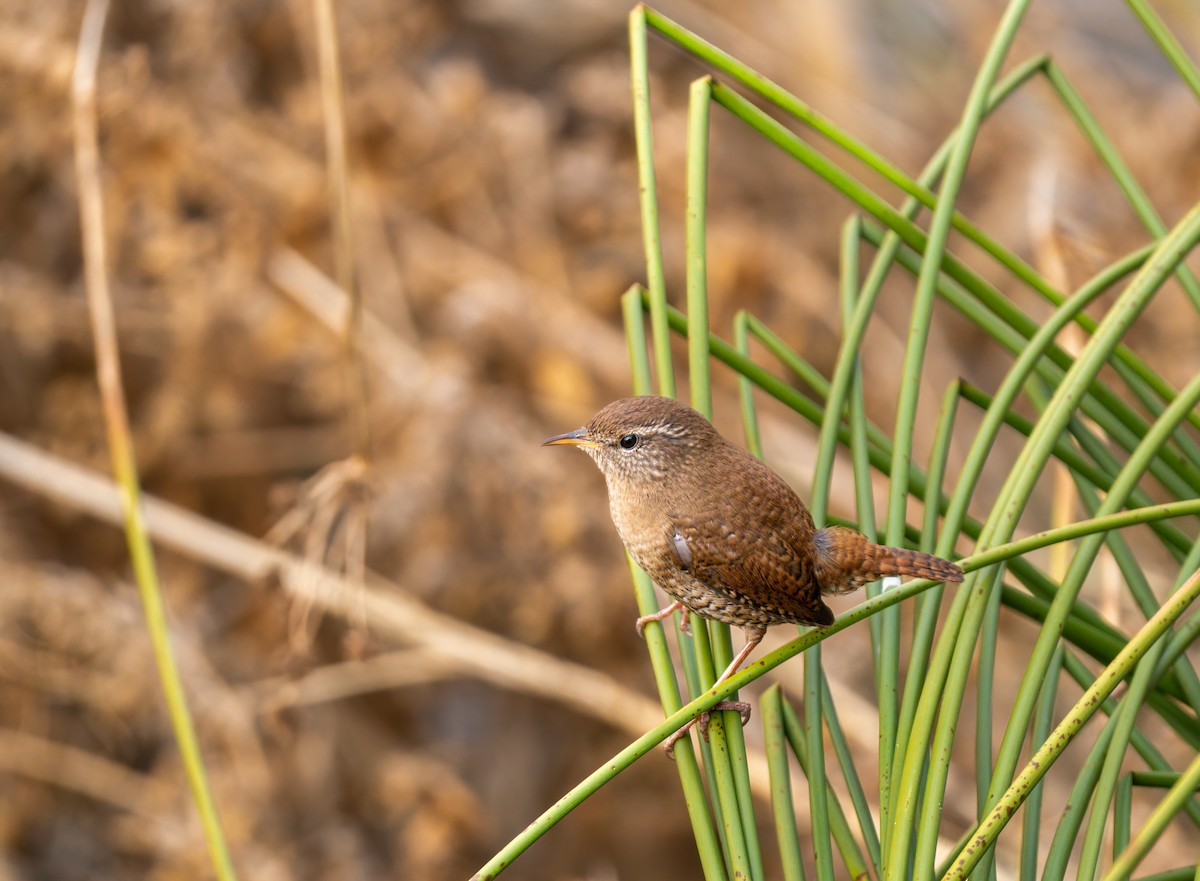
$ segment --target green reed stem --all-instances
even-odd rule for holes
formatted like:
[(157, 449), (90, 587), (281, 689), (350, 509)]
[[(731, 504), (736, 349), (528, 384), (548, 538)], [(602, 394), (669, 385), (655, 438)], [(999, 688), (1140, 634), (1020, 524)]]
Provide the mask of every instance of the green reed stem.
[(635, 7), (629, 17), (632, 98), (639, 186), (639, 201), (642, 219), (643, 237), (655, 361), (659, 394), (670, 397), (675, 396), (675, 379), (670, 347), (670, 333), (665, 314), (667, 300), (654, 160), (652, 117), (650, 103), (646, 19), (641, 7)]
[[(962, 881), (987, 850), (993, 846), (997, 836), (1024, 801), (1033, 785), (1037, 783), (1083, 726), (1099, 708), (1101, 703), (1129, 673), (1134, 666), (1200, 594), (1200, 571), (1165, 602), (1159, 612), (1147, 622), (1112, 664), (1108, 666), (1034, 754), (1025, 767), (996, 802), (992, 810), (977, 827), (972, 839), (942, 881)], [(1188, 770), (1197, 775), (1190, 788), (1179, 786), (1180, 793), (1162, 813), (1167, 814), (1161, 825), (1173, 815), (1200, 782), (1200, 755)], [(1161, 827), (1156, 821), (1146, 836), (1146, 849), (1156, 839)], [(1146, 851), (1131, 846), (1130, 868)], [(1123, 875), (1115, 864), (1105, 878), (1127, 877), (1128, 868)]]

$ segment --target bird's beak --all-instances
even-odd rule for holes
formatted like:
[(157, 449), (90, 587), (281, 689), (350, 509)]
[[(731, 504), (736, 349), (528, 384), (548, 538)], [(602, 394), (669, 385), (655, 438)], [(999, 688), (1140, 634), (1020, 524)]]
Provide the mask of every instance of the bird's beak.
[(549, 438), (542, 443), (543, 446), (550, 445), (560, 445), (565, 444), (589, 447), (599, 447), (599, 444), (589, 439), (586, 428), (579, 428), (579, 429)]

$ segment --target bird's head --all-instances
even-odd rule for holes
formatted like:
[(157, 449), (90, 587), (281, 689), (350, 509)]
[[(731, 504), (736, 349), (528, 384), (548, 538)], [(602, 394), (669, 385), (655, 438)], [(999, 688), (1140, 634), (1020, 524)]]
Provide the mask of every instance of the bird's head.
[(702, 454), (705, 448), (723, 441), (708, 420), (697, 411), (673, 399), (654, 396), (642, 396), (617, 400), (604, 407), (583, 428), (547, 439), (542, 445), (568, 444), (578, 446), (593, 458), (610, 483), (614, 480), (659, 482), (688, 460)]

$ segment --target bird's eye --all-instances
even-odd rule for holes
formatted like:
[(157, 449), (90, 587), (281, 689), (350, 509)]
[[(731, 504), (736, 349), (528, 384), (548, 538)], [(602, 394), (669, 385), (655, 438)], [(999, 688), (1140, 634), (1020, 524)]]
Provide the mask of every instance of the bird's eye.
[(620, 439), (619, 443), (622, 448), (626, 450), (630, 450), (637, 446), (639, 439), (637, 434), (630, 433), (625, 435)]

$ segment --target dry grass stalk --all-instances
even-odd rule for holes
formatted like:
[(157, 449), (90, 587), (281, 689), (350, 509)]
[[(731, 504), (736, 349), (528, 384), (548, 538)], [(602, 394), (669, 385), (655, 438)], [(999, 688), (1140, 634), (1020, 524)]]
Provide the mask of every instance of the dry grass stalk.
[[(190, 558), (247, 581), (258, 582), (275, 576), (292, 596), (345, 619), (357, 611), (352, 597), (359, 595), (373, 628), (380, 636), (419, 645), (432, 656), (445, 657), (462, 664), (465, 672), (502, 687), (544, 697), (637, 735), (661, 721), (662, 711), (654, 702), (602, 674), (505, 639), (432, 610), (406, 594), (400, 587), (370, 572), (360, 588), (341, 575), (159, 499), (144, 498), (147, 528), (156, 542)], [(0, 433), (0, 476), (57, 502), (114, 524), (120, 521), (121, 511), (118, 491), (109, 481)]]
[(84, 251), (85, 286), (91, 322), (97, 375), (111, 460), (117, 483), (125, 530), (146, 616), (147, 625), (174, 730), (218, 878), (231, 879), (235, 876), (206, 776), (197, 739), (170, 644), (165, 613), (155, 571), (154, 559), (139, 502), (137, 470), (121, 378), (113, 303), (109, 286), (97, 128), (96, 81), (109, 0), (91, 0), (86, 5), (78, 45), (72, 85), (74, 137)]
[(153, 821), (161, 819), (163, 810), (174, 802), (176, 788), (167, 782), (132, 770), (93, 753), (14, 730), (0, 730), (0, 771), (7, 774), (16, 774), (86, 796)]

